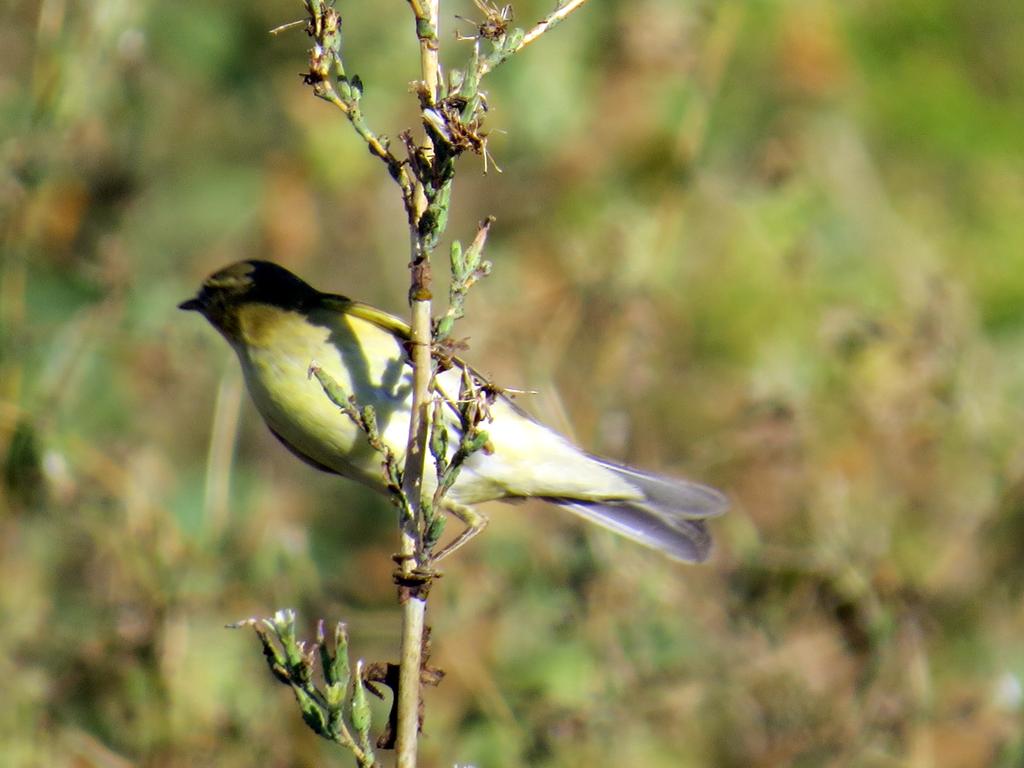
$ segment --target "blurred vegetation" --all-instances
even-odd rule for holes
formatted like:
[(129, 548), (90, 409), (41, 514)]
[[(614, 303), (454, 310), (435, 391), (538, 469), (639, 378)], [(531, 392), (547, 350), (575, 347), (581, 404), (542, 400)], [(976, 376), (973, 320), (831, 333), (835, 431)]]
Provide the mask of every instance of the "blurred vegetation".
[[(908, 0), (901, 2), (598, 0), (492, 77), (489, 145), (504, 173), (484, 176), (476, 158), (463, 161), (450, 232), (466, 240), (483, 215), (498, 216), (487, 249), (496, 274), (473, 292), (460, 333), (471, 337), (471, 359), (503, 385), (540, 391), (521, 403), (598, 453), (717, 484), (735, 499), (734, 511), (714, 525), (719, 547), (709, 566), (684, 569), (542, 506), (491, 507), (492, 528), (451, 563), (433, 598), (435, 660), (449, 675), (427, 698), (425, 764), (499, 766), (1020, 766), (1024, 760), (1024, 143), (1024, 14), (1013, 0)], [(267, 677), (253, 637), (223, 625), (292, 605), (311, 629), (317, 616), (349, 621), (352, 652), (371, 660), (394, 658), (398, 626), (389, 574), (396, 535), (388, 502), (296, 463), (269, 435), (247, 403), (227, 347), (205, 324), (174, 309), (209, 271), (244, 256), (276, 259), (319, 286), (404, 312), (407, 236), (397, 191), (343, 119), (300, 85), (306, 37), (265, 31), (302, 14), (297, 3), (263, 0), (198, 4), (173, 0), (9, 0), (0, 9), (0, 587), (1, 762), (13, 766), (303, 766), (349, 762), (305, 729), (285, 689)], [(349, 65), (366, 83), (364, 107), (375, 130), (393, 135), (414, 122), (408, 84), (419, 70), (409, 10), (401, 2), (344, 4)], [(448, 33), (474, 12), (469, 3), (444, 5)], [(548, 4), (516, 2), (518, 21), (538, 19)]]

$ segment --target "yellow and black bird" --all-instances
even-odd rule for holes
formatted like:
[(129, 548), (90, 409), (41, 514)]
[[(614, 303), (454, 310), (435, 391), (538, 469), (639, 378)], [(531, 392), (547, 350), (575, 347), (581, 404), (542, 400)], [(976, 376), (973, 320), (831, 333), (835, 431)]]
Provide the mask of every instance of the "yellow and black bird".
[[(401, 458), (406, 450), (411, 404), (411, 368), (405, 348), (410, 329), (402, 320), (368, 305), (316, 290), (280, 265), (251, 259), (228, 266), (207, 278), (197, 296), (179, 305), (181, 309), (199, 311), (228, 341), (238, 356), (250, 395), (269, 429), (296, 455), (319, 469), (357, 480), (377, 490), (385, 490), (380, 458), (351, 419), (326, 397), (319, 383), (307, 375), (314, 361), (362, 406), (373, 405), (383, 441)], [(706, 486), (651, 474), (590, 455), (527, 415), (502, 395), (490, 407), (492, 422), (486, 425), (491, 450), (471, 454), (446, 498), (445, 507), (468, 525), (453, 545), (457, 546), (482, 529), (487, 519), (468, 506), (491, 500), (513, 500), (535, 497), (556, 504), (617, 533), (683, 561), (700, 562), (707, 557), (711, 541), (704, 519), (724, 513), (728, 503), (720, 493)], [(436, 390), (447, 398), (458, 398), (465, 363), (456, 359), (452, 368), (437, 375)], [(426, 489), (437, 483), (434, 471), (424, 472)], [(462, 425), (453, 414), (448, 428), (456, 432)]]

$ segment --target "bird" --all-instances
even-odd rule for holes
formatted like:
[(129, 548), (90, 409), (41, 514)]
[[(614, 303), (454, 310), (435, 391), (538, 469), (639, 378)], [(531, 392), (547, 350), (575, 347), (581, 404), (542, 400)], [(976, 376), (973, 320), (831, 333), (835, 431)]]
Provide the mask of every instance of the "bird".
[[(387, 488), (379, 452), (370, 446), (362, 429), (326, 395), (320, 382), (310, 377), (311, 364), (328, 375), (360, 407), (373, 406), (381, 440), (400, 461), (406, 452), (412, 399), (412, 369), (408, 351), (410, 328), (403, 320), (373, 306), (335, 294), (321, 292), (285, 268), (267, 260), (243, 260), (209, 275), (195, 296), (179, 304), (179, 309), (198, 312), (223, 336), (236, 353), (251, 400), (269, 429), (288, 450), (315, 468), (351, 479), (384, 493)], [(539, 498), (680, 562), (699, 563), (708, 557), (712, 540), (705, 521), (727, 511), (727, 497), (706, 485), (651, 473), (591, 454), (527, 414), (506, 393), (492, 389), (486, 447), (469, 454), (441, 505), (466, 525), (463, 531), (438, 556), (448, 555), (485, 528), (488, 518), (473, 507), (487, 501)], [(456, 356), (437, 366), (433, 395), (454, 402), (467, 373), (482, 383), (483, 377)], [(454, 434), (461, 434), (463, 422), (450, 407), (444, 423)], [(437, 487), (436, 473), (429, 462), (422, 476), (426, 493)]]

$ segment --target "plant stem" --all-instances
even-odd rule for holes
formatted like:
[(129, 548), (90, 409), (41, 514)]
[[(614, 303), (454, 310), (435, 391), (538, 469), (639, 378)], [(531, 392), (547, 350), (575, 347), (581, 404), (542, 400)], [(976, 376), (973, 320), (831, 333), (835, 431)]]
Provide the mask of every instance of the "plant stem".
[[(415, 768), (417, 760), (422, 654), (429, 575), (417, 586), (411, 586), (418, 566), (417, 556), (421, 554), (424, 517), (422, 481), (427, 450), (429, 393), (432, 370), (431, 347), (431, 289), (430, 251), (419, 225), (428, 205), (421, 182), (417, 182), (412, 201), (415, 209), (410, 217), (411, 253), (411, 280), (410, 291), (411, 315), (410, 354), (413, 370), (413, 388), (408, 445), (404, 474), (404, 489), (413, 513), (403, 519), (401, 528), (399, 597), (403, 614), (397, 709), (396, 758), (398, 768)], [(416, 19), (416, 32), (420, 43), (421, 71), (427, 105), (434, 105), (438, 95), (438, 44), (439, 0), (409, 0)], [(428, 136), (424, 154), (433, 155)]]
[(439, 66), (438, 62), (439, 50), (438, 29), (440, 0), (408, 0), (416, 18), (416, 30), (420, 45), (421, 75), (428, 94), (428, 104), (433, 105), (437, 101)]
[[(412, 300), (411, 353), (413, 368), (413, 399), (410, 422), (410, 432), (404, 474), (404, 491), (409, 501), (412, 513), (402, 519), (399, 568), (400, 574), (399, 594), (402, 605), (402, 624), (396, 741), (397, 765), (401, 768), (415, 768), (419, 725), (420, 669), (426, 606), (426, 595), (429, 582), (418, 583), (415, 576), (421, 531), (422, 505), (422, 485), (429, 421), (426, 417), (426, 409), (429, 403), (429, 385), (431, 376), (430, 333), (431, 303), (428, 291), (425, 298)], [(414, 290), (418, 279), (414, 269)]]
[(397, 706), (396, 761), (398, 768), (415, 768), (417, 759), (420, 699), (420, 673), (422, 662), (422, 643), (425, 626), (426, 598), (409, 597), (403, 605), (402, 641), (399, 674), (399, 684)]

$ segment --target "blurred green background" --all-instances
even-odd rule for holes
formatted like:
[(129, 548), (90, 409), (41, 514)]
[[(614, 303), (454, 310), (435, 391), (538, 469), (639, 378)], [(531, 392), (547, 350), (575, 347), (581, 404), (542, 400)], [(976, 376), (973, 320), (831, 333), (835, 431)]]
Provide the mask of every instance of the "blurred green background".
[[(492, 528), (450, 563), (432, 601), (436, 661), (449, 675), (427, 698), (425, 765), (529, 766), (1019, 766), (1024, 764), (1024, 88), (1024, 11), (1017, 0), (907, 0), (900, 2), (597, 0), (494, 74), (490, 84), (491, 150), (504, 173), (483, 175), (478, 157), (462, 161), (450, 233), (467, 241), (477, 219), (498, 216), (487, 248), (496, 273), (474, 290), (459, 334), (470, 337), (470, 360), (505, 386), (539, 391), (518, 401), (597, 453), (721, 486), (735, 502), (731, 514), (713, 524), (718, 544), (710, 565), (682, 568), (542, 505), (491, 506)], [(300, 84), (308, 39), (297, 30), (271, 38), (266, 30), (302, 15), (298, 1), (7, 0), (0, 22), (0, 762), (6, 766), (348, 766), (350, 757), (307, 732), (287, 691), (267, 675), (254, 638), (224, 624), (292, 605), (310, 630), (317, 617), (349, 621), (354, 653), (371, 660), (395, 658), (398, 624), (390, 578), (394, 515), (383, 499), (302, 466), (276, 444), (247, 403), (228, 347), (203, 321), (174, 309), (209, 271), (245, 256), (278, 260), (318, 286), (405, 312), (407, 236), (396, 189), (341, 116)], [(344, 3), (348, 69), (362, 76), (370, 125), (391, 136), (416, 123), (408, 83), (417, 77), (417, 53), (406, 3)], [(467, 47), (449, 37), (472, 5), (443, 3), (446, 60), (459, 62)], [(546, 2), (516, 3), (517, 23), (528, 24), (550, 9)]]

